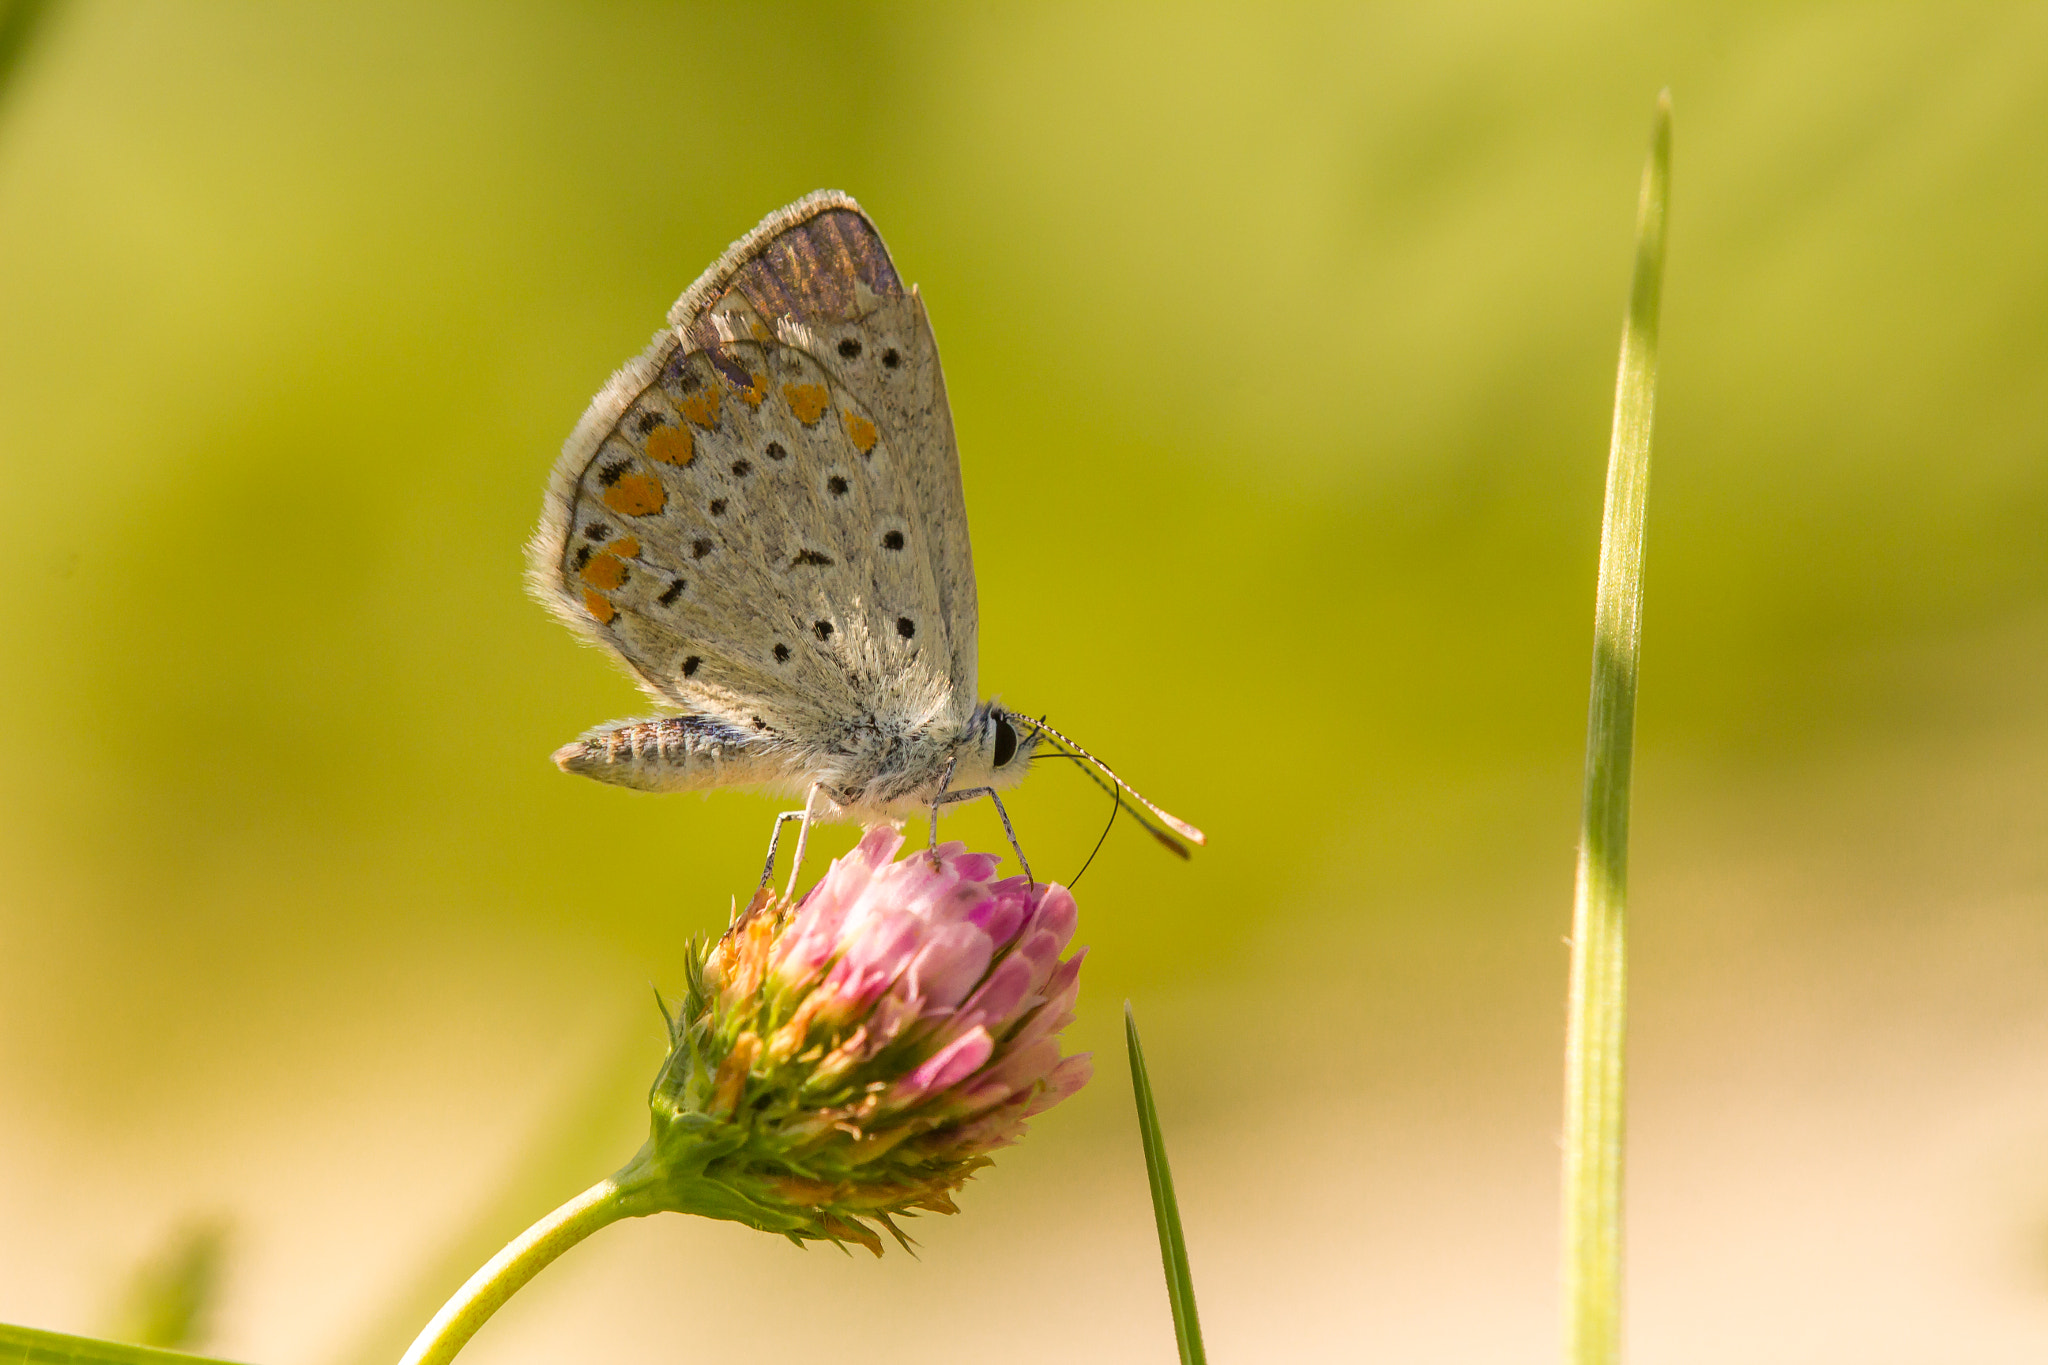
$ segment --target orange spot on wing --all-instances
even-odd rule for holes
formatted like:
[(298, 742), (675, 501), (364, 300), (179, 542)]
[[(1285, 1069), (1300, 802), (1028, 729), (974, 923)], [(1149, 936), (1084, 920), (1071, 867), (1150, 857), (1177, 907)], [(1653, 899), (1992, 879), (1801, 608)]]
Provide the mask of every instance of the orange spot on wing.
[(648, 435), (645, 449), (649, 458), (676, 466), (687, 466), (694, 459), (694, 438), (686, 427), (662, 425)]
[(614, 553), (607, 552), (593, 556), (580, 571), (580, 577), (594, 588), (606, 591), (616, 590), (625, 584), (628, 574), (627, 565)]
[(878, 440), (878, 432), (873, 423), (854, 413), (848, 411), (842, 413), (843, 422), (848, 435), (859, 452), (867, 456)]
[(639, 556), (641, 548), (636, 536), (626, 535), (604, 547), (606, 553), (625, 559), (635, 558)]
[(606, 598), (594, 590), (586, 589), (583, 595), (584, 604), (587, 611), (601, 623), (609, 624), (616, 615), (616, 610)]
[(682, 402), (681, 410), (689, 421), (706, 428), (714, 427), (718, 424), (720, 403), (719, 390), (706, 384)]
[(665, 492), (659, 480), (648, 474), (624, 474), (603, 491), (602, 500), (613, 511), (622, 515), (645, 516), (658, 512), (665, 506)]
[(754, 373), (751, 377), (751, 383), (747, 388), (739, 391), (739, 396), (752, 408), (758, 408), (767, 395), (769, 382), (766, 374)]
[(804, 425), (814, 425), (822, 416), (828, 405), (828, 395), (824, 386), (813, 384), (788, 384), (783, 387), (783, 393), (792, 410)]

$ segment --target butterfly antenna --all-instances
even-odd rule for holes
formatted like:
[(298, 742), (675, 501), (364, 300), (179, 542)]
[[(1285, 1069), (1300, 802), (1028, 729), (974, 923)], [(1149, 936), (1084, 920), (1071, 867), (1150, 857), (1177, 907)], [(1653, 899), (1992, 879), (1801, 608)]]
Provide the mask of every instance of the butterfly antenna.
[[(1104, 844), (1119, 812), (1124, 804), (1113, 788), (1104, 787), (1113, 798), (1109, 817), (1101, 834), (1081, 868), (1067, 883), (1069, 891), (1073, 888), (1090, 867)], [(1098, 786), (1104, 785), (1089, 772), (1090, 779), (1096, 781)], [(1071, 758), (1078, 756), (1064, 755)]]
[(1071, 758), (1077, 763), (1077, 771), (1112, 797), (1113, 808), (1127, 811), (1137, 823), (1176, 856), (1186, 859), (1190, 856), (1186, 847), (1181, 841), (1153, 822), (1146, 814), (1123, 795), (1113, 783), (1106, 781), (1094, 771), (1079, 754), (1063, 754), (1056, 756)]
[[(1184, 859), (1190, 856), (1185, 846), (1177, 839), (1154, 823), (1119, 792), (1116, 786), (1106, 781), (1090, 768), (1082, 755), (1063, 751), (1036, 753), (1033, 762), (1045, 759), (1067, 759), (1077, 763), (1077, 770), (1092, 783), (1112, 797), (1111, 824), (1119, 810), (1128, 812), (1139, 825), (1174, 853)], [(1098, 840), (1097, 849), (1107, 836), (1108, 826)]]
[[(1206, 836), (1200, 830), (1157, 806), (1122, 779), (1104, 762), (1039, 718), (1029, 722), (1042, 734), (1048, 736), (1109, 779), (1121, 793), (1137, 803), (1169, 829), (1198, 845), (1206, 845)], [(1156, 838), (1184, 858), (1189, 855), (1180, 843), (1158, 828), (1137, 809), (1131, 808), (1132, 816)]]

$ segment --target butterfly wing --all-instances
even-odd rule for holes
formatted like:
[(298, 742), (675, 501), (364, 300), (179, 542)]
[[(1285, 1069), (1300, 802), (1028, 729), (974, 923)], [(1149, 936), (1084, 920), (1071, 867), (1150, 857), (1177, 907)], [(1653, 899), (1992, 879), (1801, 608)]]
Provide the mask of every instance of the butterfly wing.
[(573, 629), (612, 652), (656, 700), (745, 729), (832, 743), (834, 731), (859, 723), (964, 723), (975, 703), (976, 600), (957, 455), (935, 344), (919, 296), (901, 282), (874, 227), (850, 197), (821, 191), (772, 215), (733, 247), (680, 298), (663, 333), (600, 392), (567, 444), (551, 478), (541, 525), (528, 549), (532, 588)]

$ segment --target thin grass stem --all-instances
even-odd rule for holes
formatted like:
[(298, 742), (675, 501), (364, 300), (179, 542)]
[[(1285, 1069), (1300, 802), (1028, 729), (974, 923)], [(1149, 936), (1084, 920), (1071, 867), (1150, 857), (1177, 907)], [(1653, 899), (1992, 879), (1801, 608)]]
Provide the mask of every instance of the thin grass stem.
[(1565, 1358), (1569, 1365), (1618, 1365), (1621, 1356), (1625, 1086), (1625, 922), (1632, 755), (1640, 634), (1645, 509), (1650, 457), (1669, 178), (1670, 102), (1668, 90), (1660, 96), (1639, 202), (1634, 274), (1622, 341), (1602, 528), (1582, 822), (1572, 935), (1563, 1174), (1563, 1273)]
[(1195, 1297), (1173, 1184), (1132, 1007), (1125, 1002), (1127, 1048), (1146, 1164), (1178, 1349), (1182, 1365), (1205, 1365), (1206, 1357), (1202, 1341)]

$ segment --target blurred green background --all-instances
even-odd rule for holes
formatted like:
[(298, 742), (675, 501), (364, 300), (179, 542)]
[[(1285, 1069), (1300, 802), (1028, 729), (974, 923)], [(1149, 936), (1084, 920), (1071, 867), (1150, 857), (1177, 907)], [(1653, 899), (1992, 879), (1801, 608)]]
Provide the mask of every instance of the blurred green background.
[[(521, 594), (521, 553), (552, 458), (591, 394), (715, 254), (768, 211), (820, 185), (857, 194), (930, 304), (954, 402), (982, 587), (984, 686), (1076, 735), (1212, 840), (1184, 866), (1123, 824), (1079, 888), (1090, 958), (1078, 1035), (1101, 1075), (920, 1233), (924, 1256), (873, 1263), (682, 1218), (612, 1229), (550, 1271), (473, 1345), (478, 1362), (810, 1355), (910, 1361), (1173, 1358), (1116, 1023), (1126, 995), (1144, 1024), (1216, 1359), (1510, 1361), (1551, 1353), (1562, 998), (1601, 482), (1639, 169), (1657, 89), (1674, 88), (1677, 127), (1636, 788), (1631, 1340), (1657, 1361), (2024, 1361), (2048, 1350), (2048, 281), (2048, 11), (2037, 5), (1203, 5), (50, 4), (0, 96), (0, 448), (15, 496), (0, 630), (0, 1321), (112, 1332), (135, 1271), (205, 1227), (221, 1268), (202, 1346), (277, 1365), (383, 1361), (497, 1242), (631, 1154), (661, 1031), (647, 992), (752, 883), (773, 805), (750, 795), (649, 799), (557, 773), (554, 746), (646, 703)], [(1107, 814), (1092, 786), (1051, 764), (1013, 802), (1035, 864), (1071, 877)], [(998, 847), (990, 817), (947, 826)]]

